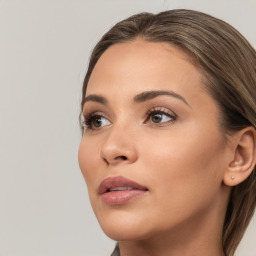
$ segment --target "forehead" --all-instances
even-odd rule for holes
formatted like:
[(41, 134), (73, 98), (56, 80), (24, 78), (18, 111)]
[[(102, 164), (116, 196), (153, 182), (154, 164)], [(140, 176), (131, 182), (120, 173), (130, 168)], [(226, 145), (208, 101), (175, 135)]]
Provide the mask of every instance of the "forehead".
[(141, 39), (137, 39), (131, 42), (120, 43), (112, 46), (105, 51), (96, 64), (88, 83), (86, 95), (93, 94), (118, 94), (122, 93), (127, 96), (131, 94), (134, 95), (146, 90), (173, 90), (176, 92), (185, 94), (191, 91), (201, 90), (203, 86), (203, 76), (199, 69), (193, 64), (189, 56), (178, 48), (167, 43), (157, 42), (148, 42)]

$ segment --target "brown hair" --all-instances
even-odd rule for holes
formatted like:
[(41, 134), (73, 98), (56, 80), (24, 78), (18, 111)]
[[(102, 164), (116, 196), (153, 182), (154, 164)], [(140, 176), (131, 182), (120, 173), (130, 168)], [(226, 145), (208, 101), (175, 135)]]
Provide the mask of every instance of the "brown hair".
[[(250, 126), (256, 127), (256, 52), (244, 37), (236, 30), (231, 26), (223, 21), (206, 14), (200, 12), (189, 10), (180, 9), (162, 12), (158, 14), (143, 13), (132, 16), (118, 23), (113, 27), (103, 36), (94, 49), (91, 56), (88, 69), (83, 83), (81, 108), (83, 108), (87, 85), (93, 70), (98, 60), (107, 48), (115, 44), (134, 40), (135, 38), (140, 37), (147, 41), (156, 42), (166, 42), (178, 47), (192, 57), (194, 62), (202, 69), (206, 79), (206, 88), (218, 104), (221, 111), (221, 116), (220, 123), (224, 134), (228, 135), (245, 127)], [(232, 256), (241, 240), (254, 212), (256, 203), (256, 171), (254, 167), (252, 174), (242, 183), (232, 188), (223, 229), (223, 248), (225, 255)]]

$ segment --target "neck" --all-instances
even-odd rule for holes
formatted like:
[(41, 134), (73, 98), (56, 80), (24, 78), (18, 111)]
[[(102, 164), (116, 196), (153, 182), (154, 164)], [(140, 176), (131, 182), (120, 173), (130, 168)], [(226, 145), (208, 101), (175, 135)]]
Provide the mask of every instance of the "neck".
[(149, 242), (149, 241), (125, 242), (120, 242), (119, 246), (120, 248), (120, 252), (121, 256), (132, 256), (136, 255), (145, 256), (206, 256), (204, 255), (211, 256), (224, 256), (224, 253), (222, 249), (221, 243), (217, 244), (213, 243), (209, 241), (202, 242), (202, 239), (200, 242), (194, 241), (197, 239), (193, 238), (188, 242), (184, 239), (180, 239), (180, 242), (175, 239), (177, 243), (166, 241), (169, 239), (164, 239), (160, 242), (154, 241)]

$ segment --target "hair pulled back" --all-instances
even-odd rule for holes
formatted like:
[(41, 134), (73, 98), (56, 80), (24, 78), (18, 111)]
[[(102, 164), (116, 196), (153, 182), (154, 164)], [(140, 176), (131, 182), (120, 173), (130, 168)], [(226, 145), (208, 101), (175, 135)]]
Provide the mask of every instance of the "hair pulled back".
[[(101, 56), (111, 45), (134, 40), (139, 37), (146, 41), (155, 42), (165, 42), (178, 47), (192, 58), (194, 64), (200, 68), (205, 77), (205, 87), (216, 101), (219, 107), (221, 115), (220, 120), (220, 126), (227, 137), (232, 133), (248, 126), (256, 127), (256, 52), (244, 37), (236, 30), (231, 26), (223, 21), (206, 14), (196, 11), (180, 9), (176, 9), (155, 14), (149, 13), (141, 13), (130, 17), (118, 23), (109, 30), (101, 39), (97, 44), (92, 52), (87, 72), (83, 83), (81, 108), (83, 108), (87, 85), (93, 70), (98, 60)], [(233, 256), (236, 249), (243, 236), (246, 229), (253, 215), (256, 204), (256, 171), (254, 167), (252, 174), (242, 183), (232, 188), (223, 229), (223, 234), (222, 239), (224, 252), (226, 256)]]

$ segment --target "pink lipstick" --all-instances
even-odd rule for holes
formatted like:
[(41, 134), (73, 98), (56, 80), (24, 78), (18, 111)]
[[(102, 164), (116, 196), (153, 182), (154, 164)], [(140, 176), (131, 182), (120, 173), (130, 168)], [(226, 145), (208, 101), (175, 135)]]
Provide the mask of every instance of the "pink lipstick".
[(110, 177), (103, 180), (99, 187), (98, 191), (104, 203), (108, 205), (119, 205), (127, 203), (130, 200), (134, 198), (142, 195), (148, 191), (147, 187), (141, 185), (134, 181), (128, 179), (121, 176), (117, 176), (119, 177)]

